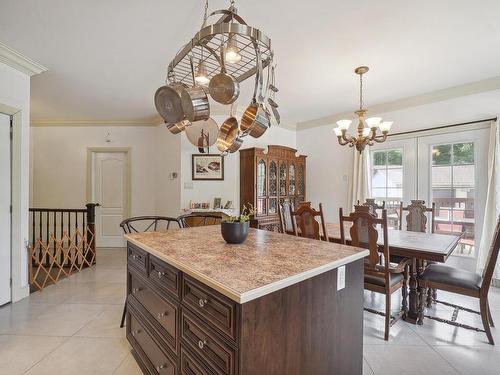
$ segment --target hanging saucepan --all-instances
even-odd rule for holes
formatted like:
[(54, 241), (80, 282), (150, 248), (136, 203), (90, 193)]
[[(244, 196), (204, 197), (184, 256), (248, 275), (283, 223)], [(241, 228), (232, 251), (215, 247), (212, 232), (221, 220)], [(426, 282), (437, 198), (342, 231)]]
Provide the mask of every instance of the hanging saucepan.
[(157, 89), (154, 98), (155, 106), (159, 114), (168, 123), (176, 123), (182, 121), (185, 117), (181, 101), (181, 91), (187, 87), (181, 83), (174, 83), (169, 85), (163, 86)]
[(205, 120), (201, 120), (193, 123), (188, 127), (186, 129), (186, 135), (188, 139), (194, 146), (198, 147), (200, 153), (205, 153), (206, 149), (216, 143), (219, 130), (217, 123), (211, 118)]
[(175, 123), (169, 123), (165, 122), (166, 125), (168, 130), (173, 134), (178, 134), (185, 130), (186, 128), (187, 127), (191, 125), (191, 123), (187, 120), (182, 120), (182, 121)]
[(203, 120), (207, 120), (210, 114), (209, 101), (208, 96), (204, 88), (196, 85), (194, 74), (194, 68), (192, 59), (190, 59), (191, 70), (193, 82), (193, 87), (183, 89), (181, 93), (181, 102), (182, 108), (187, 119), (192, 122)]
[(231, 113), (229, 118), (224, 121), (219, 130), (217, 141), (217, 149), (223, 153), (232, 153), (237, 151), (241, 147), (243, 140), (239, 136), (239, 128), (237, 119), (233, 116), (232, 109), (231, 107)]
[(225, 66), (224, 48), (222, 44), (220, 48), (221, 54), (221, 72), (210, 79), (209, 86), (209, 92), (212, 98), (217, 102), (226, 105), (230, 104), (236, 101), (239, 95), (240, 90), (239, 83), (233, 76), (227, 74)]
[(259, 97), (262, 97), (262, 62), (259, 48), (257, 42), (254, 42), (254, 46), (256, 51), (257, 62), (255, 84), (253, 97), (251, 102), (243, 114), (240, 125), (242, 132), (256, 138), (260, 137), (266, 131), (269, 126), (270, 122), (269, 116), (261, 103), (258, 103), (256, 98), (259, 87), (259, 81), (260, 83), (260, 92)]

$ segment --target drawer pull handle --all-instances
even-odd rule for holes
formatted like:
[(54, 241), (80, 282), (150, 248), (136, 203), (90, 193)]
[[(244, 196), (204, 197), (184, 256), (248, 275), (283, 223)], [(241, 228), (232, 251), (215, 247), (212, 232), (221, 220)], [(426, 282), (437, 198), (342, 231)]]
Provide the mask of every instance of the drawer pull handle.
[(168, 312), (166, 310), (165, 312), (161, 312), (157, 314), (158, 319), (162, 318), (163, 317), (168, 316)]
[(162, 364), (156, 367), (157, 372), (160, 372), (160, 370), (168, 367), (168, 364)]
[(142, 331), (139, 330), (135, 330), (131, 332), (132, 336), (134, 336), (134, 337), (140, 333)]
[(160, 271), (158, 271), (158, 278), (160, 279), (164, 277), (165, 275), (165, 273)]
[(200, 349), (203, 349), (206, 344), (207, 346), (207, 341), (205, 340), (199, 340), (198, 345)]
[(208, 302), (208, 300), (206, 299), (200, 298), (198, 302), (198, 303), (201, 308), (205, 307), (205, 306)]
[(132, 294), (134, 294), (142, 290), (141, 288), (132, 288)]
[(136, 254), (132, 254), (132, 258), (133, 260), (137, 260), (141, 258), (137, 255)]

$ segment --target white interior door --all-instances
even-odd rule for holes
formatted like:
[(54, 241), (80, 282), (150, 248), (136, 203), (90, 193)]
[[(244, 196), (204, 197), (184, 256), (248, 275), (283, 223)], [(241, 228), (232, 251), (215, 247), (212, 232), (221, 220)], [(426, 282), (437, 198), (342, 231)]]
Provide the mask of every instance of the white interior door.
[(120, 247), (125, 246), (122, 229), (118, 226), (128, 213), (128, 199), (127, 152), (97, 152), (93, 154), (93, 182), (94, 200), (101, 205), (96, 211), (96, 246), (101, 247)]
[(11, 149), (10, 126), (10, 117), (0, 113), (0, 305), (11, 302), (11, 286), (10, 282), (11, 276), (11, 214), (10, 210), (11, 204)]
[(454, 257), (449, 262), (456, 266), (473, 271), (476, 267), (477, 255), (477, 247), (481, 239), (487, 184), (487, 160), (489, 129), (479, 129), (477, 130), (420, 137), (418, 143), (418, 198), (436, 204), (436, 229), (438, 233), (463, 234), (461, 241), (453, 253)]

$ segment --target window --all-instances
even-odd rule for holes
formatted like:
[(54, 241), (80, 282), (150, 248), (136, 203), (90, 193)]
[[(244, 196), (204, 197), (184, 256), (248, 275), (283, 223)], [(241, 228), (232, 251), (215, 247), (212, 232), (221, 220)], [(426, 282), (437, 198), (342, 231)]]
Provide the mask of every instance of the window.
[(464, 233), (461, 240), (454, 253), (455, 255), (474, 256), (475, 234), (474, 200), (475, 192), (475, 174), (474, 145), (473, 141), (463, 143), (452, 143), (432, 145), (432, 156), (431, 187), (432, 200), (436, 205), (436, 232), (458, 234)]
[(403, 198), (403, 149), (387, 149), (389, 150), (372, 151), (371, 158), (371, 197), (380, 202), (385, 201), (387, 210), (389, 227), (398, 229), (399, 219), (398, 211), (399, 207), (399, 203)]

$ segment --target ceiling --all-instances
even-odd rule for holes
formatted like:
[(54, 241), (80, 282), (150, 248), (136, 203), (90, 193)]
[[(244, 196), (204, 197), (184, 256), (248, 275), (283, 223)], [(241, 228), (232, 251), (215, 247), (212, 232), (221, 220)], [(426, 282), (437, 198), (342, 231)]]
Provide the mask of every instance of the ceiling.
[[(235, 1), (240, 15), (251, 25), (260, 29), (272, 39), (277, 65), (277, 85), (281, 88), (277, 98), (282, 116), (291, 122), (300, 123), (352, 110), (357, 106), (358, 80), (352, 70), (359, 65), (367, 65), (371, 68), (365, 79), (365, 101), (367, 106), (383, 103), (485, 79), (499, 75), (500, 59), (500, 1), (436, 0), (409, 1), (393, 0), (359, 0), (355, 2), (340, 0), (295, 1), (290, 0)], [(153, 102), (154, 91), (164, 80), (167, 64), (181, 45), (190, 39), (201, 24), (203, 0), (43, 0), (0, 0), (0, 41), (46, 66), (50, 70), (32, 79), (32, 121), (102, 121), (147, 122), (157, 117)], [(245, 82), (238, 104), (246, 106), (252, 92), (250, 80)], [(228, 6), (229, 1), (210, 1), (210, 10)]]

